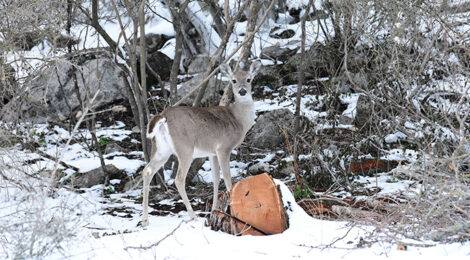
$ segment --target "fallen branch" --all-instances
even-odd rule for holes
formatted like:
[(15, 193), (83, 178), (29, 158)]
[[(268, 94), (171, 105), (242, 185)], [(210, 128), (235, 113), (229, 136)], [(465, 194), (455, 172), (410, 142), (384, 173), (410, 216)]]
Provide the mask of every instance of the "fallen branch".
[[(55, 161), (59, 158), (56, 158), (38, 149), (37, 148), (34, 152), (38, 153), (41, 156), (50, 160)], [(58, 163), (63, 166), (67, 168), (69, 168), (77, 172), (79, 171), (79, 168), (78, 168), (74, 166), (64, 162), (65, 161), (59, 160), (58, 161)]]

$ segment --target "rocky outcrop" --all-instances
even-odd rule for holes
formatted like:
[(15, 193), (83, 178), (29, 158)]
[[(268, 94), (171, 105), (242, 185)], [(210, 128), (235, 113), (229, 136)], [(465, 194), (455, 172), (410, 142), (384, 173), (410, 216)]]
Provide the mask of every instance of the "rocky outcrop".
[[(62, 57), (45, 65), (36, 75), (30, 77), (23, 86), (23, 95), (7, 104), (1, 111), (2, 119), (6, 121), (15, 121), (20, 118), (35, 122), (42, 122), (63, 120), (81, 109), (80, 102), (80, 98), (84, 105), (94, 108), (115, 102), (126, 98), (126, 92), (119, 74), (122, 70), (113, 60), (109, 53), (100, 49), (78, 54), (73, 57)], [(99, 93), (95, 101), (91, 103), (92, 98), (99, 89)], [(78, 87), (78, 94), (75, 85), (75, 79)]]

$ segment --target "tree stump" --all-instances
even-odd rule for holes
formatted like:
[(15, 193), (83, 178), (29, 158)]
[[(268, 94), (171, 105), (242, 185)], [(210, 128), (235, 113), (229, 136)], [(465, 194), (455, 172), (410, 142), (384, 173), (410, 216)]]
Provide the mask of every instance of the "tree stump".
[(216, 208), (209, 217), (208, 224), (214, 230), (221, 230), (228, 233), (236, 235), (268, 235), (281, 233), (286, 230), (288, 225), (287, 218), (282, 202), (281, 195), (272, 178), (268, 174), (264, 173), (246, 179), (235, 184), (230, 194), (226, 193), (219, 197), (219, 202)]

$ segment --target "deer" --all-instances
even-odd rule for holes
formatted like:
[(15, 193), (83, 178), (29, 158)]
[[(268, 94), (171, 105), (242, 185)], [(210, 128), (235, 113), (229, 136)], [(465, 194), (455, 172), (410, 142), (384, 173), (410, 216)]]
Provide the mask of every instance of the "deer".
[(232, 187), (230, 168), (230, 155), (234, 149), (242, 143), (248, 131), (255, 123), (255, 112), (251, 82), (261, 68), (261, 61), (254, 61), (248, 71), (240, 70), (233, 72), (229, 65), (222, 63), (219, 67), (223, 75), (229, 78), (232, 85), (232, 89), (235, 101), (228, 106), (193, 107), (177, 106), (166, 108), (162, 113), (152, 116), (147, 126), (147, 138), (151, 139), (152, 146), (150, 160), (143, 170), (143, 210), (141, 226), (148, 227), (148, 209), (149, 185), (154, 175), (166, 162), (172, 154), (176, 155), (178, 162), (178, 168), (175, 180), (175, 185), (182, 199), (191, 220), (195, 220), (196, 216), (187, 196), (185, 185), (187, 174), (193, 159), (208, 157), (211, 165), (211, 171), (213, 179), (213, 190), (212, 211), (217, 204), (221, 169), (226, 190), (231, 191)]

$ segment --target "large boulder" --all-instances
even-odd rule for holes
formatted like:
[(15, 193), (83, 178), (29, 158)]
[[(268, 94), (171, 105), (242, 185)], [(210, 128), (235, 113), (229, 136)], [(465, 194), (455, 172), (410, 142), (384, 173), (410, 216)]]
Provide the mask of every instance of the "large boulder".
[(264, 113), (258, 117), (254, 126), (252, 127), (247, 136), (246, 141), (251, 144), (251, 146), (262, 149), (270, 149), (274, 148), (279, 147), (284, 143), (285, 139), (285, 134), (283, 133), (283, 129), (287, 129), (289, 134), (294, 124), (294, 120), (295, 116), (290, 110), (286, 109), (276, 109), (278, 110), (269, 111)]
[[(85, 106), (89, 106), (92, 109), (121, 100), (126, 98), (126, 91), (121, 78), (119, 76), (121, 69), (113, 60), (111, 55), (107, 52), (103, 50), (94, 50), (71, 57), (63, 57), (46, 64), (38, 73), (27, 80), (23, 86), (23, 95), (7, 104), (2, 110), (0, 114), (3, 120), (10, 121), (15, 121), (19, 119), (24, 119), (28, 121), (39, 122), (56, 121), (63, 120), (81, 109), (80, 104), (80, 98)], [(99, 89), (100, 91), (93, 103), (90, 102), (92, 98)], [(76, 76), (79, 92), (79, 96), (76, 90), (74, 73)]]
[[(201, 100), (202, 104), (210, 102), (212, 100), (219, 100), (221, 96), (220, 91), (225, 86), (217, 86), (222, 84), (216, 84), (216, 78), (212, 77), (209, 81), (206, 90), (202, 99)], [(204, 78), (204, 74), (200, 73), (195, 76), (189, 80), (181, 84), (177, 91), (178, 100), (182, 98), (197, 86)], [(183, 102), (184, 105), (192, 105), (193, 102), (199, 90), (198, 90)]]

